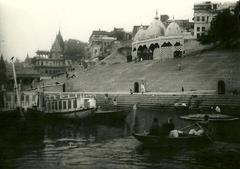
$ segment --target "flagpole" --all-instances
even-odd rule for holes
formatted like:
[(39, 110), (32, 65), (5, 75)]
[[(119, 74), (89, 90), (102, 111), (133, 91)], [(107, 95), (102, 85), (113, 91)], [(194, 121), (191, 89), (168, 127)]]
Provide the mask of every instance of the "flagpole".
[(13, 56), (11, 60), (12, 62), (13, 75), (14, 79), (14, 88), (16, 93), (17, 99), (17, 106), (16, 107), (19, 111), (21, 118), (25, 119), (24, 118), (24, 114), (22, 113), (20, 99), (19, 88), (18, 88), (16, 75), (15, 66), (13, 61), (14, 57)]

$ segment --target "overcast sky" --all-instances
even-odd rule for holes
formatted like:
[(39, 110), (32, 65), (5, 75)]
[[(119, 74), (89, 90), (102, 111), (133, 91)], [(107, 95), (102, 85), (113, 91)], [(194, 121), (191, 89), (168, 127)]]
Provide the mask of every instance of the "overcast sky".
[[(50, 50), (50, 48), (60, 27), (62, 35), (65, 40), (72, 38), (87, 42), (92, 31), (100, 29), (110, 31), (115, 27), (122, 27), (127, 31), (132, 31), (133, 25), (148, 24), (152, 21), (157, 8), (159, 14), (166, 14), (177, 19), (187, 19), (192, 20), (193, 14), (193, 7), (194, 3), (204, 1), (202, 0), (122, 0), (0, 0), (0, 49), (4, 56), (10, 58), (11, 56), (15, 56), (22, 60), (25, 58), (28, 52), (31, 58), (35, 55), (36, 50)], [(235, 0), (219, 0), (218, 2), (233, 1)]]

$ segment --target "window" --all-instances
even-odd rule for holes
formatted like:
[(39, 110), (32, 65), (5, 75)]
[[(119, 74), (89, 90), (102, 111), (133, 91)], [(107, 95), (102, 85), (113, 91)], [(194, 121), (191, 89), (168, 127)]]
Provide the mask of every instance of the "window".
[(65, 111), (66, 107), (66, 101), (63, 101), (63, 108)]
[(213, 4), (213, 9), (216, 10), (217, 8), (217, 4)]
[(55, 109), (57, 110), (58, 109), (57, 102), (55, 102)]
[(202, 31), (205, 31), (205, 27), (202, 27)]
[(29, 95), (26, 95), (26, 102), (29, 102)]
[(21, 101), (24, 101), (24, 95), (22, 93), (21, 97)]
[(200, 21), (200, 16), (197, 16), (197, 21)]
[(197, 32), (201, 31), (200, 30), (200, 27), (197, 27)]
[(47, 105), (48, 110), (51, 110), (50, 102), (48, 102)]
[(81, 98), (81, 94), (77, 94), (77, 98)]
[(52, 110), (54, 110), (54, 102), (52, 102)]
[(68, 109), (71, 109), (71, 100), (69, 100), (68, 103)]
[(202, 21), (205, 21), (205, 16), (202, 16)]
[(59, 101), (59, 108), (61, 111), (62, 107), (62, 101)]
[(77, 100), (75, 99), (73, 103), (73, 107), (76, 108), (77, 108)]

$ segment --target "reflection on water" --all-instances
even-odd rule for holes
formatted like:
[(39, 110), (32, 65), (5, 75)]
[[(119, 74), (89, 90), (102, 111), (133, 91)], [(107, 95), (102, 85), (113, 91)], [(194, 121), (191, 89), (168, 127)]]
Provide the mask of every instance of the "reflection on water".
[[(149, 149), (145, 148), (136, 140), (130, 135), (131, 131), (132, 115), (130, 113), (125, 122), (111, 123), (104, 121), (96, 123), (90, 119), (81, 121), (69, 121), (65, 120), (51, 121), (39, 121), (37, 120), (23, 123), (18, 121), (2, 122), (0, 124), (0, 168), (16, 168), (20, 169), (31, 168), (37, 169), (44, 168), (59, 168), (63, 169), (76, 168), (117, 168), (122, 169), (133, 168), (177, 168), (181, 169), (190, 168), (199, 168), (203, 169), (216, 168), (224, 168), (235, 169), (240, 167), (239, 157), (240, 155), (240, 134), (239, 129), (240, 125), (239, 121), (231, 123), (217, 123), (212, 125), (215, 133), (214, 138), (217, 141), (213, 144), (202, 147), (177, 148), (177, 146), (171, 148)], [(134, 128), (135, 132), (142, 132), (147, 131), (154, 117), (158, 117), (161, 124), (165, 122), (169, 116), (173, 117), (176, 127), (180, 128), (189, 124), (189, 122), (180, 120), (177, 116), (181, 115), (171, 111), (160, 111), (156, 112), (143, 110), (137, 110)]]

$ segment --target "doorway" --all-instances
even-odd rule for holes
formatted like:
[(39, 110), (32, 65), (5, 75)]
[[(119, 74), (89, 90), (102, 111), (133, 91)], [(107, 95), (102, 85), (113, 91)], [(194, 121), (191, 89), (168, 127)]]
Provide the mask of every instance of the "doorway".
[(140, 83), (136, 82), (134, 84), (134, 91), (135, 93), (139, 93), (139, 84)]
[(223, 80), (219, 80), (221, 81), (218, 81), (218, 94), (225, 94), (225, 82)]

